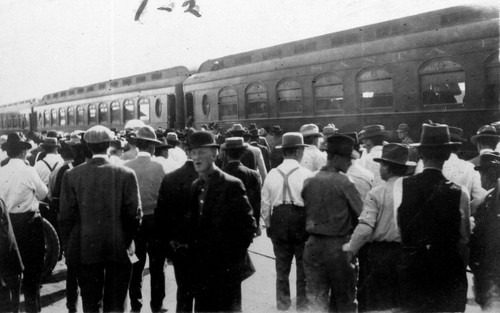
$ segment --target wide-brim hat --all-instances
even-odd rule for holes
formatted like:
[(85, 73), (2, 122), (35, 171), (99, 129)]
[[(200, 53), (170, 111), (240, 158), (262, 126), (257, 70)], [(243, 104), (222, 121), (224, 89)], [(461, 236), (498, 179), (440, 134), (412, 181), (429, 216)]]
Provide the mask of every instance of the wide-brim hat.
[(405, 144), (395, 143), (390, 143), (383, 146), (382, 151), (382, 156), (379, 158), (374, 158), (373, 161), (378, 162), (383, 161), (395, 164), (407, 166), (417, 166), (416, 162), (408, 161), (409, 153), (409, 146)]
[(450, 139), (450, 134), (449, 130), (448, 125), (444, 124), (428, 124), (424, 123), (422, 126), (421, 138), (419, 143), (410, 144), (410, 146), (415, 147), (436, 147), (443, 146), (460, 145), (460, 142), (452, 142)]
[(323, 137), (323, 133), (322, 135), (319, 131), (319, 127), (317, 125), (313, 124), (305, 124), (300, 127), (300, 130), (299, 130), (303, 137), (315, 136), (316, 137)]
[(40, 144), (41, 147), (60, 147), (60, 145), (57, 138), (53, 137), (46, 137), (45, 139), (44, 137), (43, 143)]
[(476, 145), (477, 141), (478, 138), (485, 137), (496, 138), (500, 139), (500, 135), (497, 132), (495, 127), (491, 125), (484, 125), (477, 131), (476, 135), (472, 136), (471, 139), (472, 144)]
[(191, 149), (203, 148), (207, 147), (212, 148), (219, 148), (220, 146), (221, 145), (215, 143), (215, 139), (213, 134), (211, 132), (202, 130), (200, 131), (196, 131), (190, 134), (189, 139), (189, 144)]
[(289, 133), (285, 133), (282, 137), (282, 144), (275, 147), (277, 149), (297, 148), (300, 147), (306, 147), (309, 145), (304, 144), (304, 142), (302, 134), (298, 132), (287, 132)]
[(221, 149), (224, 150), (242, 150), (247, 148), (248, 146), (248, 144), (244, 142), (243, 138), (241, 137), (229, 137), (231, 138), (226, 138), (224, 143), (221, 145)]
[(17, 149), (19, 148), (23, 150), (27, 150), (32, 148), (32, 145), (23, 138), (17, 133), (11, 133), (7, 135), (7, 138), (5, 142), (1, 144), (1, 149), (5, 151), (8, 151), (12, 149)]
[(473, 168), (477, 171), (491, 167), (500, 167), (500, 153), (495, 151), (496, 152), (487, 152), (480, 155), (480, 160), (479, 165)]
[(231, 128), (228, 129), (228, 132), (232, 134), (234, 136), (243, 136), (243, 135), (246, 131), (244, 127), (240, 124), (233, 124)]
[(370, 125), (363, 127), (362, 131), (360, 131), (359, 135), (359, 139), (368, 139), (377, 136), (382, 136), (386, 137), (388, 136), (390, 132), (385, 130), (385, 127), (382, 125), (377, 125), (379, 124), (375, 125)]
[(154, 130), (151, 126), (146, 125), (146, 126), (141, 127), (136, 133), (136, 139), (139, 140), (147, 141), (155, 144), (156, 145), (160, 145), (161, 143), (157, 138), (156, 134)]

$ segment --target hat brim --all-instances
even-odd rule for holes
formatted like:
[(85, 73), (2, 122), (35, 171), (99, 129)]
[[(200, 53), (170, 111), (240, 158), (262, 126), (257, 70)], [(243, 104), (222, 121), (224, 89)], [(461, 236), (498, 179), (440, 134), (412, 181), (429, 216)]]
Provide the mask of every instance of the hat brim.
[(321, 133), (312, 133), (310, 134), (302, 134), (304, 138), (307, 137), (323, 137), (325, 136)]
[(417, 165), (417, 163), (412, 161), (408, 161), (404, 163), (398, 162), (397, 161), (385, 158), (373, 158), (373, 161), (376, 162), (380, 162), (382, 161), (387, 162), (393, 164), (401, 165), (409, 167), (416, 167)]
[(441, 143), (429, 144), (425, 144), (417, 143), (409, 144), (410, 147), (432, 147), (447, 146), (460, 145), (463, 143), (459, 142), (449, 142), (445, 143)]
[[(310, 145), (304, 144), (297, 144), (293, 145), (287, 146), (284, 147), (285, 149), (288, 148), (294, 148), (303, 147), (307, 147)], [(277, 145), (276, 144), (275, 149), (283, 149), (283, 146), (284, 145)]]
[(488, 134), (478, 134), (480, 135), (475, 135), (471, 137), (471, 143), (474, 145), (476, 145), (477, 141), (477, 139), (481, 137), (498, 138), (500, 139), (500, 135)]
[(240, 150), (247, 149), (249, 145), (246, 143), (242, 143), (244, 144), (240, 146), (226, 147), (228, 146), (224, 143), (219, 147), (223, 150)]
[(22, 141), (14, 143), (10, 142), (7, 141), (1, 145), (2, 150), (7, 151), (7, 150), (12, 148), (15, 146), (19, 146), (24, 150), (28, 150), (32, 148), (32, 145), (28, 142)]
[(157, 145), (161, 145), (162, 143), (161, 141), (154, 139), (141, 137), (137, 137), (134, 139), (139, 140), (148, 141), (156, 144)]

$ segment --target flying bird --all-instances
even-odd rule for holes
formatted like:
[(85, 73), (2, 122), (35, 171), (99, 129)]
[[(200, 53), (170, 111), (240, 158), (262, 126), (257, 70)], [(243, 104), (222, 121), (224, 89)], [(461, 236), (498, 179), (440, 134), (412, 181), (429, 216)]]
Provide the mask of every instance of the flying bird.
[(135, 19), (133, 20), (138, 21), (144, 10), (148, 2), (148, 0), (143, 0), (138, 9), (135, 15)]
[(187, 0), (189, 1), (185, 1), (182, 5), (182, 7), (188, 6), (188, 8), (183, 12), (187, 13), (190, 13), (198, 17), (201, 17), (201, 15), (199, 12), (199, 6), (196, 5), (196, 0)]

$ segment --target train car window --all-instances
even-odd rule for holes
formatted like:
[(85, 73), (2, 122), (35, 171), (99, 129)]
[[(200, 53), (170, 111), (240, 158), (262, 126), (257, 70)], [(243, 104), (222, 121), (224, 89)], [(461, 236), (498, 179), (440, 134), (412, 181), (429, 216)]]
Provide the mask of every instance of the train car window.
[(40, 112), (38, 116), (38, 124), (40, 125), (44, 125), (43, 122), (43, 116), (41, 112)]
[(88, 124), (96, 124), (97, 120), (97, 112), (96, 107), (94, 104), (90, 104), (88, 108)]
[(129, 100), (125, 100), (123, 104), (123, 116), (124, 122), (127, 122), (129, 120), (135, 119), (135, 110), (133, 101), (128, 99)]
[(83, 125), (84, 123), (84, 110), (83, 106), (79, 106), (77, 107), (76, 124), (79, 125)]
[(174, 94), (169, 94), (168, 96), (167, 94), (167, 99), (168, 117), (168, 126), (171, 128), (175, 128), (176, 125), (175, 124), (177, 120), (176, 111), (176, 98)]
[(139, 115), (139, 119), (146, 122), (149, 122), (150, 118), (150, 103), (149, 99), (145, 98), (140, 98), (138, 102)]
[(18, 126), (18, 118), (17, 116), (13, 116), (12, 119), (12, 126), (13, 128), (17, 128)]
[(328, 73), (317, 76), (312, 83), (314, 96), (314, 100), (316, 112), (320, 112), (322, 113), (335, 111), (343, 109), (343, 87), (341, 79), (332, 74)]
[(66, 110), (64, 108), (60, 108), (59, 111), (59, 125), (64, 126), (66, 125)]
[[(162, 113), (162, 107), (163, 105), (160, 98), (158, 98), (157, 100), (156, 98), (155, 105), (155, 114), (157, 118), (160, 118)], [(168, 102), (167, 105), (169, 105)]]
[(489, 106), (496, 105), (500, 102), (500, 91), (499, 93), (500, 85), (500, 57), (498, 52), (496, 52), (487, 59), (485, 69), (485, 79), (484, 96), (485, 104)]
[(392, 75), (382, 68), (371, 68), (364, 70), (358, 74), (356, 82), (357, 82), (357, 90), (361, 108), (370, 108), (393, 107), (393, 94)]
[(99, 106), (99, 113), (98, 117), (99, 121), (99, 124), (108, 123), (108, 108), (106, 103), (100, 103)]
[(436, 59), (425, 63), (419, 70), (420, 83), (422, 100), (424, 105), (463, 103), (465, 92), (465, 73), (461, 64), (453, 60), (452, 59), (441, 59)]
[(67, 110), (67, 124), (70, 125), (74, 125), (74, 118), (75, 114), (74, 113), (74, 109), (73, 107), (69, 107)]
[(219, 91), (218, 99), (219, 101), (219, 116), (220, 120), (224, 120), (237, 119), (238, 115), (238, 104), (237, 93), (235, 89), (231, 87), (225, 87)]
[(186, 106), (186, 127), (192, 127), (193, 123), (195, 122), (194, 115), (194, 107), (193, 102), (194, 104), (194, 98), (192, 93), (187, 93), (185, 94)]
[(50, 126), (50, 112), (49, 110), (45, 110), (44, 113), (44, 126)]
[(203, 115), (208, 116), (210, 112), (210, 102), (208, 97), (205, 93), (202, 98), (202, 107)]
[(247, 88), (245, 92), (246, 108), (247, 117), (252, 118), (260, 118), (268, 116), (268, 104), (267, 89), (265, 85), (261, 83), (253, 83), (255, 84), (250, 84)]
[(294, 80), (287, 79), (281, 82), (277, 86), (277, 93), (279, 106), (278, 109), (279, 115), (296, 115), (302, 113), (302, 87), (300, 83)]
[(57, 124), (57, 118), (58, 114), (56, 109), (52, 109), (51, 112), (51, 125), (53, 126)]
[(110, 106), (111, 112), (111, 122), (112, 124), (116, 123), (120, 123), (120, 106), (118, 102), (117, 101), (113, 101)]

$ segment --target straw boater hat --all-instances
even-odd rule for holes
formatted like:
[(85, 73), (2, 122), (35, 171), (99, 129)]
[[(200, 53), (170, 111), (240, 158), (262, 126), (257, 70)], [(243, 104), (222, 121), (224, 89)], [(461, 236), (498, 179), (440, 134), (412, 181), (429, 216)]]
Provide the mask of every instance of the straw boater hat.
[(148, 141), (155, 144), (156, 145), (160, 145), (161, 143), (157, 138), (154, 129), (150, 126), (146, 126), (148, 125), (142, 127), (138, 130), (136, 134), (136, 138), (137, 140), (141, 140)]
[(207, 147), (212, 148), (218, 148), (221, 146), (217, 144), (216, 145), (214, 136), (211, 132), (207, 131), (196, 131), (192, 133), (191, 133), (189, 137), (189, 142), (191, 150), (192, 149), (203, 148)]
[(226, 138), (224, 143), (221, 145), (221, 149), (224, 150), (242, 150), (247, 148), (248, 146), (248, 144), (244, 142), (243, 138), (241, 137), (229, 137), (231, 138)]
[(424, 123), (422, 126), (421, 138), (419, 143), (410, 144), (410, 146), (415, 147), (435, 147), (453, 145), (458, 145), (462, 143), (458, 142), (454, 142), (450, 141), (450, 134), (449, 130), (448, 125), (444, 124), (428, 124)]
[(17, 133), (9, 133), (5, 142), (1, 144), (1, 149), (5, 151), (10, 151), (8, 150), (16, 149), (27, 150), (32, 148), (32, 145), (23, 138)]
[(384, 129), (386, 128), (382, 125), (370, 125), (363, 127), (362, 131), (359, 134), (359, 139), (368, 139), (377, 136), (384, 136), (384, 137), (388, 136), (389, 132)]
[(306, 147), (309, 145), (304, 144), (303, 137), (301, 133), (295, 132), (288, 132), (283, 135), (282, 140), (282, 144), (275, 147), (277, 149), (297, 148), (300, 147)]
[(105, 127), (101, 125), (97, 125), (92, 127), (88, 130), (85, 132), (84, 139), (86, 143), (95, 144), (100, 143), (109, 142), (113, 141), (114, 137), (114, 135), (112, 131), (106, 127)]
[(390, 143), (383, 146), (382, 151), (382, 156), (379, 158), (374, 158), (373, 161), (378, 162), (384, 161), (395, 164), (414, 167), (417, 164), (414, 162), (408, 161), (409, 153), (409, 149), (408, 145), (404, 144), (396, 143)]
[(500, 168), (500, 153), (498, 152), (487, 152), (485, 153), (480, 155), (480, 161), (479, 165), (474, 167), (475, 171), (483, 170), (492, 167), (496, 167)]
[(500, 135), (498, 134), (496, 129), (494, 126), (490, 125), (484, 125), (477, 131), (476, 135), (472, 136), (471, 139), (472, 144), (476, 145), (477, 141), (477, 139), (483, 137), (496, 138), (500, 139)]
[(318, 126), (314, 124), (306, 124), (300, 127), (300, 133), (301, 133), (303, 137), (315, 136), (316, 137), (323, 137), (323, 134), (320, 133), (319, 130)]

